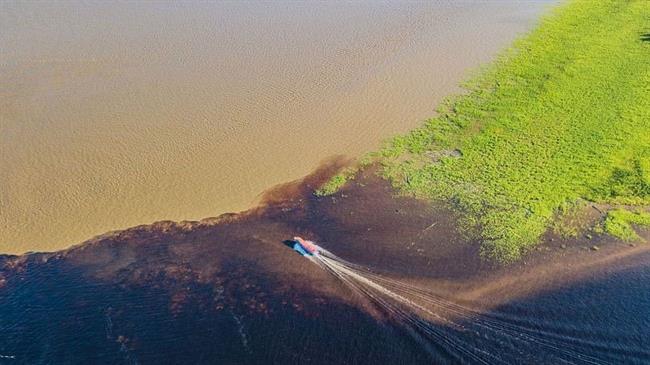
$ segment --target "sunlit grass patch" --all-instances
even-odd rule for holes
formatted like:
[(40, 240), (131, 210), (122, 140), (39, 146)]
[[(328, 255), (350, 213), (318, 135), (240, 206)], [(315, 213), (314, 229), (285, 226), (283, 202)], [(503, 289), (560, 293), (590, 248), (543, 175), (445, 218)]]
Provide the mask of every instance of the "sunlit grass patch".
[(623, 209), (615, 209), (610, 211), (609, 211), (606, 219), (603, 225), (604, 231), (623, 240), (630, 241), (640, 240), (640, 237), (634, 229), (633, 225), (640, 226), (650, 226), (650, 213), (639, 211), (634, 211), (634, 212)]
[(575, 238), (585, 232), (588, 227), (589, 219), (589, 215), (588, 213), (591, 208), (585, 200), (579, 200), (572, 202), (568, 202), (559, 206), (551, 226), (554, 233), (563, 238)]
[[(409, 134), (395, 137), (380, 152), (383, 175), (403, 191), (432, 199), (446, 201), (463, 214), (462, 228), (483, 242), (482, 252), (487, 257), (505, 262), (515, 260), (539, 241), (540, 236), (552, 226), (557, 213), (564, 205), (581, 200), (618, 204), (645, 205), (650, 203), (650, 44), (638, 36), (650, 28), (650, 1), (574, 1), (559, 7), (528, 36), (518, 42), (477, 78), (467, 84), (468, 93), (442, 105), (437, 116)], [(444, 156), (444, 151), (459, 151), (457, 155)]]

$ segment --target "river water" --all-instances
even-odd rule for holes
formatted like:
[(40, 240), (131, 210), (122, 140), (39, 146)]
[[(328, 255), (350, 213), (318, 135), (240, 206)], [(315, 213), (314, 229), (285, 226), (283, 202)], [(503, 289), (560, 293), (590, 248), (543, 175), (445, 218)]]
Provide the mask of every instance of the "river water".
[(377, 147), (381, 140), (414, 127), (429, 115), (444, 96), (459, 91), (457, 85), (471, 70), (486, 62), (521, 33), (529, 29), (549, 2), (506, 1), (366, 2), (184, 2), (180, 3), (28, 2), (2, 1), (0, 10), (0, 253), (59, 249), (106, 231), (164, 219), (195, 219), (250, 207), (264, 188), (308, 174), (323, 159), (338, 154), (354, 156)]
[[(545, 240), (518, 263), (503, 267), (491, 265), (477, 257), (477, 246), (461, 240), (450, 214), (417, 199), (396, 196), (389, 184), (368, 171), (332, 197), (318, 198), (306, 192), (292, 201), (239, 215), (190, 223), (164, 222), (107, 235), (77, 247), (55, 253), (0, 257), (0, 364), (303, 364), (600, 364), (650, 364), (650, 247), (640, 244), (634, 247), (606, 236)], [(309, 260), (293, 251), (286, 240), (297, 234), (314, 241), (331, 252)], [(597, 244), (600, 250), (590, 250), (587, 245)]]

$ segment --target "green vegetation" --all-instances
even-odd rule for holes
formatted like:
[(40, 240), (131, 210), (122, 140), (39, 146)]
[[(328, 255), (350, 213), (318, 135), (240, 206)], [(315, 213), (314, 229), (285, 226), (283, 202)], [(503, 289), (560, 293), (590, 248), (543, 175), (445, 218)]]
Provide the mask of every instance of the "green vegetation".
[(616, 209), (608, 212), (608, 214), (603, 226), (605, 231), (610, 234), (623, 240), (630, 241), (640, 240), (640, 238), (631, 225), (646, 226), (650, 226), (650, 213), (639, 211), (633, 212), (622, 209)]
[[(467, 234), (481, 239), (483, 256), (505, 262), (515, 260), (536, 243), (563, 209), (581, 199), (612, 204), (650, 205), (650, 44), (646, 36), (650, 31), (650, 1), (603, 0), (599, 1), (574, 1), (559, 7), (525, 38), (520, 40), (488, 69), (467, 85), (467, 94), (446, 102), (439, 110), (439, 115), (407, 135), (396, 137), (379, 152), (383, 174), (404, 192), (431, 199), (447, 201), (463, 215), (461, 225)], [(610, 213), (608, 231), (620, 237), (630, 237), (620, 219), (623, 213)], [(341, 185), (342, 177), (329, 187)]]
[(577, 237), (585, 231), (588, 227), (586, 226), (589, 218), (587, 212), (590, 208), (584, 200), (577, 200), (579, 201), (562, 204), (557, 210), (552, 225), (553, 232), (563, 238), (572, 238)]
[(319, 188), (315, 190), (314, 194), (321, 197), (331, 195), (335, 193), (346, 183), (350, 180), (353, 179), (358, 169), (352, 168), (346, 168), (332, 177), (323, 185)]

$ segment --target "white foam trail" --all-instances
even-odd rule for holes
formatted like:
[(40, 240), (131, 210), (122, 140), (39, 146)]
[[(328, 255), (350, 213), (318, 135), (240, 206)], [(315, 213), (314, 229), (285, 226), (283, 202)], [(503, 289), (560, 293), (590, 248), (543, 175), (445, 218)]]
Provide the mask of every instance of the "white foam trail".
[[(413, 309), (420, 311), (447, 323), (451, 326), (463, 328), (461, 326), (444, 318), (407, 298), (391, 291), (373, 281), (325, 256), (315, 256), (316, 259), (343, 281), (351, 287), (371, 298), (372, 300), (398, 319), (414, 327), (433, 338), (440, 344), (447, 344), (446, 350), (454, 350), (456, 356), (463, 355), (467, 358), (472, 358), (476, 363), (487, 364), (491, 364), (467, 349), (469, 348), (475, 352), (479, 352), (489, 357), (494, 361), (502, 362), (494, 355), (441, 333), (438, 328), (420, 318), (417, 314), (413, 313)], [(396, 306), (385, 299), (391, 299), (411, 309), (410, 313)]]
[[(442, 332), (441, 328), (429, 322), (425, 318), (434, 319), (448, 327), (461, 331), (468, 330), (462, 323), (470, 324), (495, 333), (515, 342), (532, 343), (552, 350), (557, 354), (561, 354), (567, 358), (555, 358), (559, 362), (574, 364), (579, 363), (596, 365), (605, 364), (603, 361), (578, 351), (566, 343), (538, 336), (547, 335), (546, 331), (520, 326), (495, 317), (487, 316), (475, 310), (444, 299), (415, 286), (397, 280), (386, 278), (376, 274), (367, 268), (347, 261), (319, 247), (319, 254), (307, 258), (332, 274), (353, 290), (367, 297), (392, 317), (407, 327), (410, 334), (423, 344), (422, 336), (434, 341), (458, 360), (471, 360), (475, 363), (487, 364), (504, 363), (498, 355), (477, 347), (458, 337)], [(443, 310), (434, 312), (433, 307)], [(432, 351), (427, 343), (427, 350)], [(444, 317), (444, 313), (452, 314)]]
[(420, 288), (414, 287), (402, 282), (381, 277), (373, 273), (367, 273), (377, 281), (382, 282), (386, 285), (392, 285), (395, 291), (401, 291), (409, 295), (414, 296), (428, 303), (442, 308), (456, 315), (457, 318), (461, 318), (478, 326), (501, 334), (516, 340), (517, 339), (538, 344), (591, 364), (602, 364), (599, 360), (588, 355), (577, 352), (567, 347), (568, 343), (555, 341), (535, 335), (535, 333), (549, 336), (554, 335), (545, 331), (524, 327), (504, 321), (491, 318), (480, 313), (472, 309), (459, 305), (453, 302), (444, 300), (434, 295), (428, 293)]

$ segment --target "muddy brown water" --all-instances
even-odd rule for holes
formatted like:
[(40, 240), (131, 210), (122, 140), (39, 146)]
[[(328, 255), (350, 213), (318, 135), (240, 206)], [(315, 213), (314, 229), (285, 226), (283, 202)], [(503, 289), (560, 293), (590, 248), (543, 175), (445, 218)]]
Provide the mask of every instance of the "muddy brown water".
[(186, 1), (179, 3), (125, 2), (110, 4), (99, 1), (34, 2), (0, 1), (0, 253), (61, 249), (103, 232), (166, 219), (196, 219), (248, 208), (255, 203), (260, 192), (276, 184), (306, 175), (325, 157), (335, 154), (357, 155), (376, 148), (382, 139), (411, 129), (433, 114), (434, 108), (445, 96), (459, 91), (458, 83), (533, 25), (550, 1), (521, 2), (516, 0), (498, 1), (366, 2), (298, 2)]
[[(363, 363), (474, 363), (454, 354), (442, 343), (433, 343), (434, 352), (427, 351), (384, 311), (282, 243), (296, 234), (311, 238), (339, 256), (471, 308), (506, 323), (524, 327), (562, 345), (555, 351), (533, 342), (523, 345), (497, 333), (486, 331), (470, 318), (455, 318), (465, 329), (431, 321), (436, 329), (464, 344), (496, 355), (502, 363), (557, 364), (567, 360), (561, 348), (580, 350), (601, 363), (649, 364), (650, 357), (650, 247), (633, 247), (601, 237), (569, 241), (547, 240), (520, 263), (502, 268), (478, 259), (476, 243), (464, 241), (456, 232), (452, 214), (441, 207), (397, 195), (388, 184), (367, 171), (334, 196), (318, 199), (309, 192), (332, 171), (326, 167), (305, 179), (280, 186), (265, 195), (266, 205), (242, 214), (232, 214), (195, 222), (162, 222), (104, 235), (62, 252), (0, 257), (0, 354), (9, 357), (0, 361), (7, 364), (158, 363), (279, 363)], [(345, 162), (333, 160), (334, 170)], [(598, 243), (599, 251), (584, 249)]]

